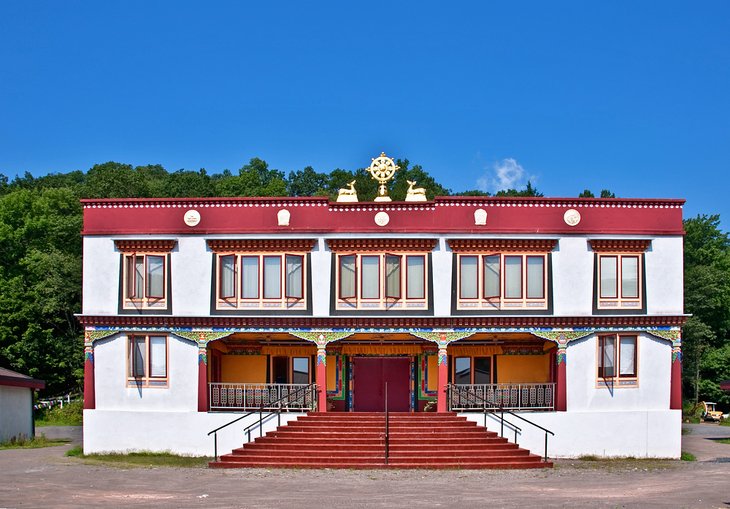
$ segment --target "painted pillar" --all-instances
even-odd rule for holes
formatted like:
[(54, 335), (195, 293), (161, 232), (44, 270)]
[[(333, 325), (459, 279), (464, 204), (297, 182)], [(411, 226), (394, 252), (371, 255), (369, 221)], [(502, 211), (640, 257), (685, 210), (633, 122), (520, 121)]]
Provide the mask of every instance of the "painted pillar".
[(556, 390), (555, 411), (567, 411), (567, 406), (566, 363), (566, 357), (567, 343), (563, 344), (559, 344), (556, 356), (556, 366), (557, 370), (556, 385)]
[(208, 395), (208, 380), (207, 357), (207, 346), (203, 343), (199, 343), (198, 362), (198, 412), (208, 412), (209, 408)]
[(682, 363), (681, 340), (677, 340), (673, 342), (672, 354), (671, 377), (670, 409), (677, 410), (682, 410)]
[(95, 391), (94, 368), (94, 357), (93, 344), (89, 342), (85, 343), (84, 366), (84, 409), (95, 409)]
[(437, 401), (437, 412), (442, 413), (447, 411), (447, 393), (448, 369), (448, 357), (445, 345), (443, 348), (439, 348), (438, 353), (438, 378)]
[(318, 412), (327, 412), (327, 378), (326, 355), (326, 348), (318, 345), (317, 354), (317, 359), (316, 374), (318, 398)]

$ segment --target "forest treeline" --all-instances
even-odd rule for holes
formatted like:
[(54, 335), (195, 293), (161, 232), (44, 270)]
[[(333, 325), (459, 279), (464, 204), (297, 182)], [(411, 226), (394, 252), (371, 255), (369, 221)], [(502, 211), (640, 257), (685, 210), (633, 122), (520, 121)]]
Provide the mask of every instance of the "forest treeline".
[[(0, 174), (0, 349), (0, 365), (47, 381), (46, 393), (52, 395), (79, 388), (83, 377), (83, 332), (74, 315), (81, 310), (81, 246), (82, 210), (79, 202), (81, 198), (262, 196), (335, 196), (353, 180), (361, 201), (371, 200), (377, 195), (377, 184), (363, 168), (355, 171), (336, 169), (328, 173), (317, 172), (311, 167), (287, 173), (269, 167), (265, 161), (255, 158), (235, 172), (208, 174), (205, 170), (169, 172), (160, 165), (135, 166), (113, 162), (96, 165), (89, 170), (35, 177), (29, 174), (11, 179)], [(719, 389), (719, 381), (730, 378), (730, 244), (727, 234), (720, 229), (718, 215), (685, 219), (685, 312), (693, 314), (684, 330), (684, 377), (686, 398), (710, 399), (730, 407), (730, 397)], [(477, 190), (454, 192), (439, 183), (419, 165), (413, 165), (407, 160), (396, 160), (400, 167), (389, 187), (393, 200), (404, 200), (410, 179), (425, 188), (428, 197), (451, 195), (489, 195)], [(524, 189), (510, 189), (496, 194), (504, 196), (543, 196), (529, 182)], [(615, 197), (605, 188), (598, 193), (602, 197)], [(580, 197), (593, 197), (591, 190), (584, 190)]]

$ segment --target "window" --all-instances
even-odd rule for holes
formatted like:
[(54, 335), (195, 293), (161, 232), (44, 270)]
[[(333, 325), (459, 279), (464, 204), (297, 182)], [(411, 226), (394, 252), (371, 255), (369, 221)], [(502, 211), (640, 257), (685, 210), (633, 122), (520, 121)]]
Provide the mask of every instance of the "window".
[(393, 254), (389, 253), (369, 254), (347, 254), (337, 255), (335, 280), (337, 284), (336, 297), (336, 307), (340, 310), (357, 309), (372, 310), (397, 308), (401, 309), (426, 310), (428, 306), (426, 291), (427, 257), (423, 254)]
[(292, 384), (310, 384), (310, 368), (309, 370), (310, 358), (308, 357), (292, 357), (292, 373), (293, 371), (292, 380)]
[(597, 257), (598, 273), (597, 278), (598, 292), (598, 309), (633, 308), (638, 309), (642, 308), (641, 287), (641, 254), (608, 254), (599, 253)]
[(598, 366), (597, 377), (599, 385), (636, 385), (637, 373), (637, 335), (600, 335), (598, 339)]
[(138, 386), (167, 386), (168, 381), (167, 336), (149, 335), (134, 335), (128, 337), (128, 384)]
[(600, 313), (609, 313), (613, 311), (620, 313), (632, 312), (637, 313), (646, 312), (646, 304), (644, 294), (644, 254), (651, 245), (651, 239), (589, 239), (588, 243), (595, 254), (594, 311)]
[(301, 254), (280, 253), (274, 254), (255, 254), (217, 253), (217, 300), (216, 309), (306, 309), (305, 289), (306, 285), (305, 270), (305, 256)]
[(167, 308), (167, 291), (168, 256), (163, 254), (139, 253), (123, 253), (123, 305), (124, 309), (154, 308)]
[(470, 384), (491, 384), (492, 357), (454, 357), (453, 378), (455, 384), (469, 385)]
[(457, 309), (468, 310), (533, 309), (546, 309), (548, 305), (546, 296), (547, 278), (547, 254), (513, 254), (491, 253), (489, 254), (457, 254), (458, 288), (458, 295)]

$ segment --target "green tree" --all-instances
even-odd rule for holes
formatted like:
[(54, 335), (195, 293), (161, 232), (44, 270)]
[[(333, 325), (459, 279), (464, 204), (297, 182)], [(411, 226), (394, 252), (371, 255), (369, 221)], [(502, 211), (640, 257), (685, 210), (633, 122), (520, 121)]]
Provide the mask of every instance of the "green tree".
[(328, 175), (316, 172), (311, 166), (307, 166), (303, 170), (289, 172), (287, 187), (289, 195), (298, 197), (307, 196), (324, 196), (328, 194)]

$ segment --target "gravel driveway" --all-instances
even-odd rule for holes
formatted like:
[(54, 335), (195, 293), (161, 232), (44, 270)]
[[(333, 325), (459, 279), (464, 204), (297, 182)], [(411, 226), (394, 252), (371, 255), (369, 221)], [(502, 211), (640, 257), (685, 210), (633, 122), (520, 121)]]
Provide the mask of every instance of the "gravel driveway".
[[(541, 507), (688, 507), (717, 508), (730, 506), (730, 463), (713, 461), (684, 462), (643, 460), (588, 461), (558, 460), (553, 470), (512, 471), (412, 470), (408, 471), (350, 470), (269, 470), (259, 469), (222, 471), (203, 468), (124, 468), (96, 464), (63, 456), (68, 446), (41, 449), (0, 451), (0, 507), (177, 507), (303, 508), (368, 507)], [(702, 436), (706, 428), (698, 428), (695, 438)]]

